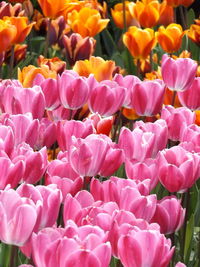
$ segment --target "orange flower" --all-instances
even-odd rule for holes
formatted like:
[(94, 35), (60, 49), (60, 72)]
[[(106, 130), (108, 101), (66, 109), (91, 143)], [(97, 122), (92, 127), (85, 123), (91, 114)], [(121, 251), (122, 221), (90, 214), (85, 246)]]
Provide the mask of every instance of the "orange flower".
[(39, 67), (43, 67), (45, 65), (49, 67), (49, 70), (54, 71), (58, 74), (61, 74), (66, 68), (66, 62), (65, 62), (61, 60), (57, 57), (55, 57), (50, 59), (43, 57), (45, 56), (40, 55), (37, 61)]
[(159, 25), (163, 25), (166, 26), (174, 22), (174, 14), (173, 7), (169, 5), (168, 5), (166, 0), (164, 0), (160, 5), (160, 16), (159, 20), (157, 24)]
[(1, 53), (7, 50), (11, 45), (13, 41), (14, 40), (17, 33), (17, 30), (15, 26), (10, 24), (9, 21), (0, 20), (0, 53)]
[(190, 6), (194, 1), (195, 0), (166, 0), (168, 5), (170, 5), (174, 7), (176, 7), (182, 5), (186, 7)]
[(105, 80), (111, 80), (116, 67), (115, 64), (115, 62), (111, 60), (106, 61), (100, 57), (95, 57), (91, 56), (89, 60), (81, 60), (76, 62), (73, 68), (73, 70), (77, 72), (79, 75), (87, 77), (92, 73), (96, 79), (96, 80), (100, 81)]
[(22, 42), (24, 42), (25, 39), (30, 32), (34, 23), (28, 24), (27, 25), (28, 19), (27, 17), (4, 17), (4, 21), (6, 21), (15, 26), (17, 30), (17, 32), (14, 39), (12, 40), (12, 44), (18, 44)]
[(164, 26), (160, 26), (158, 30), (158, 32), (156, 32), (156, 35), (158, 42), (164, 51), (168, 53), (172, 53), (177, 51), (180, 49), (182, 42), (182, 38), (184, 34), (181, 25), (177, 24), (170, 24), (165, 28)]
[(60, 16), (60, 15), (64, 15), (64, 14), (66, 7), (66, 0), (38, 0), (40, 6), (43, 12), (44, 16), (48, 17), (49, 18), (54, 19)]
[(137, 1), (135, 5), (129, 5), (129, 8), (132, 16), (138, 21), (141, 26), (145, 28), (149, 28), (154, 27), (157, 23), (159, 19), (160, 16), (159, 11), (160, 3), (156, 0), (143, 0), (141, 1)]
[(138, 28), (135, 26), (131, 26), (133, 27), (129, 27), (128, 31), (123, 35), (123, 41), (126, 46), (130, 52), (133, 57), (139, 59), (146, 59), (156, 44), (156, 40), (155, 35), (153, 30), (149, 28), (143, 29)]
[[(114, 6), (114, 9), (111, 9), (111, 11), (112, 17), (117, 27), (121, 28), (122, 30), (124, 27), (123, 10), (123, 4), (121, 3), (119, 3)], [(126, 20), (126, 24), (128, 27), (132, 25), (133, 18), (129, 10), (129, 6), (128, 6), (130, 2), (129, 1), (125, 1), (125, 8), (126, 15), (125, 13)], [(134, 3), (133, 3), (134, 5), (136, 4)]]
[(200, 45), (200, 25), (196, 24), (192, 24), (190, 27), (190, 29), (186, 31), (187, 36), (194, 42), (198, 45)]
[(100, 14), (97, 10), (85, 7), (79, 11), (73, 10), (68, 16), (68, 22), (72, 30), (73, 31), (80, 34), (83, 38), (88, 36), (92, 37), (94, 36), (103, 30), (107, 25), (109, 21), (109, 19), (101, 19), (101, 15)]
[(41, 74), (45, 77), (43, 78), (52, 78), (56, 79), (57, 75), (56, 71), (51, 71), (47, 65), (43, 65), (42, 67), (38, 68), (32, 65), (30, 65), (28, 66), (23, 68), (22, 70), (18, 69), (18, 79), (22, 84), (25, 88), (32, 87), (34, 78), (36, 77), (36, 75), (40, 73)]
[[(18, 64), (19, 62), (25, 58), (27, 50), (27, 45), (25, 44), (17, 44), (14, 48), (14, 66)], [(5, 57), (5, 61), (8, 65), (10, 63), (11, 51), (10, 49), (9, 52), (8, 50)]]
[(139, 117), (134, 109), (123, 108), (122, 112), (123, 116), (124, 116), (130, 120), (135, 120), (139, 118), (140, 116)]

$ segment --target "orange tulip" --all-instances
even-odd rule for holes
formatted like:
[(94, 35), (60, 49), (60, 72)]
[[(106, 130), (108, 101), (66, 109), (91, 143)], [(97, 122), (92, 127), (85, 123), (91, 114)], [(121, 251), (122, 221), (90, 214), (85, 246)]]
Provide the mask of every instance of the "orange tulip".
[(166, 0), (168, 5), (170, 5), (174, 7), (176, 7), (182, 5), (186, 7), (190, 6), (194, 1), (195, 0)]
[(131, 26), (133, 27), (129, 27), (128, 31), (123, 35), (123, 41), (125, 45), (128, 49), (133, 57), (139, 59), (146, 59), (156, 44), (156, 40), (155, 35), (153, 30), (149, 28), (143, 29), (138, 28), (135, 26)]
[(30, 65), (28, 66), (23, 68), (22, 70), (18, 69), (18, 79), (22, 84), (25, 88), (27, 88), (32, 87), (34, 78), (36, 77), (36, 75), (40, 73), (41, 74), (45, 77), (43, 78), (52, 78), (56, 79), (57, 78), (57, 74), (56, 71), (51, 71), (47, 65), (43, 65), (42, 67), (38, 68), (32, 65)]
[[(123, 9), (123, 4), (121, 3), (119, 3), (114, 6), (114, 9), (111, 9), (111, 11), (112, 17), (117, 27), (123, 29), (125, 25), (124, 26)], [(130, 2), (129, 1), (125, 1), (125, 10), (126, 26), (128, 27), (132, 25), (133, 19), (133, 18), (130, 12), (129, 7)]]
[(13, 41), (14, 40), (17, 33), (17, 30), (15, 26), (9, 23), (9, 21), (0, 20), (0, 53), (1, 53), (7, 50), (11, 45)]
[[(27, 45), (25, 44), (17, 44), (14, 48), (14, 66), (16, 66), (19, 62), (25, 58), (27, 50)], [(5, 63), (9, 64), (10, 63), (11, 51), (12, 50), (10, 50), (6, 52), (5, 59)]]
[(14, 39), (12, 40), (12, 44), (18, 44), (22, 42), (24, 42), (25, 39), (30, 32), (34, 23), (28, 24), (27, 25), (28, 19), (27, 17), (4, 17), (4, 21), (6, 21), (15, 26), (17, 30), (17, 32)]
[(168, 5), (166, 0), (164, 0), (160, 5), (160, 16), (159, 20), (157, 24), (159, 25), (163, 25), (166, 26), (174, 22), (174, 14), (173, 7), (169, 5)]
[(170, 24), (165, 28), (164, 26), (160, 26), (158, 30), (158, 32), (156, 32), (156, 35), (158, 42), (164, 51), (168, 53), (172, 53), (177, 51), (180, 49), (182, 42), (182, 40), (184, 33), (182, 29), (181, 25), (177, 24)]
[(200, 46), (200, 25), (196, 24), (192, 24), (190, 27), (190, 29), (186, 31), (187, 36), (194, 42), (198, 45)]
[(57, 57), (55, 57), (50, 59), (43, 57), (45, 56), (40, 55), (37, 61), (37, 63), (39, 67), (44, 67), (42, 66), (47, 65), (49, 68), (49, 70), (54, 71), (58, 74), (61, 74), (66, 68), (66, 62), (65, 62), (61, 60)]
[(159, 11), (160, 3), (156, 0), (143, 0), (141, 1), (137, 1), (135, 5), (129, 5), (129, 8), (132, 16), (138, 21), (141, 26), (145, 28), (149, 28), (154, 27), (157, 23), (159, 19), (160, 16)]
[(40, 6), (43, 12), (44, 16), (49, 18), (54, 19), (64, 14), (66, 7), (66, 0), (38, 0)]
[(140, 116), (139, 117), (134, 109), (123, 108), (122, 112), (123, 116), (124, 116), (128, 119), (131, 120), (135, 120), (139, 118)]
[(73, 68), (73, 70), (77, 72), (79, 75), (87, 77), (92, 73), (96, 79), (96, 80), (100, 81), (105, 80), (111, 80), (113, 76), (113, 74), (116, 68), (115, 63), (114, 61), (110, 60), (106, 61), (100, 57), (95, 57), (91, 56), (89, 60), (81, 60), (76, 62)]
[(73, 10), (68, 16), (68, 22), (72, 30), (73, 31), (80, 34), (83, 38), (88, 36), (92, 37), (94, 36), (103, 30), (107, 25), (109, 21), (109, 19), (101, 19), (101, 15), (100, 14), (97, 10), (85, 7), (79, 11)]

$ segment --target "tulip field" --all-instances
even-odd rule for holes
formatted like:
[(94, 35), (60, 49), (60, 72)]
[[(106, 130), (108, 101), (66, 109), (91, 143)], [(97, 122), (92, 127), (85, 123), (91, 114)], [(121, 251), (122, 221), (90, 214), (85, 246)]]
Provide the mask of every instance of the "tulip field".
[(200, 267), (200, 4), (198, 0), (21, 0), (0, 1), (0, 267)]

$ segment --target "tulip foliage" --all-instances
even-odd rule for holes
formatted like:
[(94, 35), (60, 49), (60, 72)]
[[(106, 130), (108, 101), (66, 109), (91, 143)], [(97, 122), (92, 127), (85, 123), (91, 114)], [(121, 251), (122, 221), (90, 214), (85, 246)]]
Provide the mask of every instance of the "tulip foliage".
[(0, 3), (0, 188), (0, 266), (11, 267), (110, 267), (169, 267), (200, 266), (200, 62), (200, 12), (195, 0), (140, 0), (134, 1), (60, 0), (34, 0), (16, 1), (12, 0)]

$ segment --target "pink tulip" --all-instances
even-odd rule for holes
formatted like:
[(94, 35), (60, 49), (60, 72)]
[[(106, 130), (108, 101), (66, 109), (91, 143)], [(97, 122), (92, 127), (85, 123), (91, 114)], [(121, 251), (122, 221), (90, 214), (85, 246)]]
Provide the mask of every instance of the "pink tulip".
[(119, 210), (121, 211), (116, 211), (113, 215), (111, 228), (109, 231), (108, 236), (108, 240), (110, 241), (112, 248), (112, 253), (114, 257), (119, 258), (118, 253), (118, 241), (121, 235), (126, 235), (131, 231), (138, 228), (138, 229), (145, 230), (155, 230), (159, 231), (160, 228), (158, 224), (154, 223), (149, 224), (146, 220), (141, 219), (137, 219), (131, 212), (123, 210)]
[(5, 189), (5, 188), (8, 184), (12, 187), (10, 188), (15, 188), (20, 182), (24, 174), (25, 170), (25, 165), (24, 161), (20, 159), (18, 162), (13, 162), (7, 157), (1, 156), (0, 159), (0, 167), (1, 171), (0, 176), (0, 189)]
[(57, 189), (56, 185), (42, 186), (38, 186), (34, 187), (33, 185), (27, 184), (21, 184), (16, 190), (18, 194), (22, 197), (25, 197), (32, 200), (34, 202), (37, 207), (37, 212), (38, 214), (36, 223), (34, 228), (34, 232), (36, 232), (45, 227), (50, 227), (54, 225), (57, 219), (59, 212), (62, 199), (61, 193), (59, 189)]
[(85, 79), (84, 78), (77, 76), (79, 75), (74, 72), (70, 71), (64, 71), (58, 80), (60, 99), (61, 102), (64, 107), (69, 109), (76, 110), (82, 107), (87, 101), (89, 97), (90, 93), (90, 89)]
[(166, 54), (162, 57), (161, 71), (163, 80), (166, 85), (170, 90), (179, 91), (183, 91), (189, 89), (189, 88), (193, 82), (196, 74), (197, 68), (197, 63), (193, 60), (189, 58), (179, 58), (176, 60), (173, 59)]
[(14, 148), (14, 144), (15, 140), (14, 139), (14, 134), (11, 127), (2, 125), (0, 123), (0, 150), (6, 151), (5, 152), (9, 157)]
[(121, 86), (125, 88), (126, 89), (124, 103), (123, 101), (123, 106), (127, 108), (132, 108), (131, 101), (131, 96), (132, 90), (135, 84), (141, 82), (139, 78), (137, 76), (131, 75), (122, 76), (121, 74), (115, 74), (113, 81), (117, 82), (119, 86)]
[(69, 161), (72, 167), (79, 175), (84, 176), (93, 176), (97, 175), (100, 171), (103, 163), (105, 160), (107, 152), (108, 152), (109, 146), (106, 140), (105, 141), (101, 135), (99, 135), (92, 134), (83, 139), (74, 137), (72, 138), (73, 142), (70, 148), (69, 153)]
[(33, 184), (39, 181), (42, 177), (46, 169), (48, 164), (47, 155), (47, 151), (45, 147), (44, 147), (39, 151), (33, 151), (33, 150), (28, 144), (24, 143), (23, 143), (16, 147), (16, 148), (12, 154), (11, 157), (13, 162), (16, 163), (23, 161), (25, 168), (24, 173), (21, 177), (21, 181), (25, 181), (27, 183), (31, 183)]
[(188, 267), (183, 263), (179, 262), (174, 266), (177, 267)]
[(158, 182), (157, 165), (157, 161), (153, 159), (146, 159), (142, 162), (134, 160), (130, 161), (128, 159), (125, 163), (125, 167), (127, 178), (132, 179), (138, 181), (142, 181), (148, 179), (150, 179), (150, 190), (152, 190), (156, 186)]
[(155, 140), (153, 149), (151, 157), (156, 157), (156, 156), (158, 152), (166, 147), (168, 138), (168, 129), (166, 121), (161, 119), (157, 119), (154, 123), (149, 122), (145, 123), (142, 121), (136, 121), (134, 125), (134, 129), (138, 128), (142, 130), (144, 132), (150, 132), (154, 134), (155, 134)]
[[(33, 234), (32, 238), (33, 256), (33, 260), (36, 266), (45, 267), (45, 266), (52, 267), (73, 266), (78, 267), (83, 266), (83, 262), (85, 267), (93, 266), (98, 267), (105, 266), (105, 267), (109, 266), (110, 261), (111, 257), (111, 248), (110, 243), (106, 242), (105, 234), (103, 230), (96, 226), (88, 226), (77, 227), (75, 223), (69, 220), (65, 228), (66, 229), (60, 228), (61, 229), (55, 228), (56, 229), (47, 228), (40, 231), (37, 235)], [(55, 257), (55, 249), (59, 256), (60, 257)]]
[(31, 88), (24, 88), (26, 89), (19, 87), (9, 86), (5, 89), (3, 93), (2, 100), (5, 112), (9, 113), (10, 114), (24, 114), (28, 112), (31, 112), (34, 119), (40, 119), (42, 118), (44, 114), (45, 104), (45, 99), (42, 91), (40, 86), (35, 86)]
[(57, 109), (53, 110), (50, 111), (50, 110), (47, 111), (48, 117), (51, 120), (55, 122), (57, 122), (61, 120), (71, 120), (72, 116), (73, 118), (76, 112), (76, 110), (72, 110), (64, 108), (63, 106), (59, 106)]
[(74, 136), (77, 138), (85, 138), (89, 135), (95, 132), (91, 121), (87, 120), (83, 122), (79, 121), (72, 120), (70, 121), (62, 121), (58, 122), (57, 127), (57, 138), (59, 146), (60, 147), (62, 151), (69, 150), (72, 143), (72, 136)]
[(196, 110), (200, 109), (200, 77), (196, 77), (193, 81), (189, 88), (185, 91), (181, 92), (178, 92), (178, 97), (182, 105), (192, 110)]
[(22, 142), (26, 142), (28, 144), (32, 147), (34, 147), (35, 144), (38, 136), (39, 125), (39, 121), (35, 119), (36, 120), (33, 120), (32, 115), (29, 113), (25, 114), (11, 115), (5, 116), (5, 118), (3, 120), (3, 124), (11, 127), (14, 134), (15, 146), (16, 146), (22, 143)]
[(119, 147), (123, 149), (125, 153), (125, 157), (130, 160), (134, 159), (139, 161), (143, 161), (144, 159), (149, 158), (152, 156), (154, 148), (155, 142), (155, 134), (151, 132), (145, 132), (139, 128), (137, 128), (132, 131), (125, 127), (122, 127), (120, 132), (119, 139)]
[(49, 148), (56, 142), (57, 126), (55, 123), (46, 118), (42, 118), (39, 123), (38, 136), (35, 144), (34, 145), (34, 149), (38, 150), (45, 146), (48, 148)]
[(105, 181), (101, 183), (98, 179), (92, 178), (90, 186), (90, 191), (95, 200), (96, 201), (100, 200), (104, 202), (108, 202), (111, 201), (116, 202), (119, 206), (122, 191), (127, 187), (133, 188), (137, 190), (142, 195), (148, 195), (150, 191), (150, 181), (151, 180), (147, 179), (143, 181), (137, 181), (139, 182), (129, 179), (125, 179), (117, 177), (112, 176), (110, 179)]
[(20, 246), (24, 245), (28, 240), (31, 235), (37, 219), (37, 215), (36, 208), (33, 202), (29, 199), (25, 198), (21, 198), (17, 192), (12, 189), (8, 189), (0, 192), (0, 218), (1, 216), (0, 225), (0, 240), (4, 243), (13, 245)]
[(68, 158), (65, 157), (61, 159), (53, 160), (48, 166), (45, 178), (45, 183), (46, 185), (51, 184), (56, 184), (57, 186), (61, 191), (63, 196), (63, 201), (68, 193), (74, 195), (82, 189), (83, 185), (83, 178), (78, 175), (72, 168), (68, 161)]
[(166, 239), (165, 236), (158, 231), (148, 230), (139, 230), (137, 231), (132, 231), (126, 235), (122, 235), (119, 240), (118, 245), (119, 257), (124, 267), (142, 267), (146, 266), (151, 267), (167, 267), (173, 255), (175, 247), (171, 248), (171, 243), (170, 239)]
[(180, 201), (174, 196), (167, 196), (157, 202), (156, 210), (154, 215), (151, 221), (152, 222), (158, 223), (160, 226), (160, 232), (164, 234), (170, 234), (175, 232), (179, 230), (183, 224), (185, 216), (185, 209), (182, 208)]
[(38, 74), (34, 80), (34, 85), (39, 85), (41, 88), (43, 92), (45, 99), (45, 106), (47, 110), (54, 110), (59, 107), (61, 103), (60, 104), (59, 93), (58, 84), (57, 80), (50, 78), (45, 79), (42, 74)]
[(115, 82), (113, 81), (106, 80), (101, 82), (96, 86), (97, 87), (92, 88), (90, 96), (88, 102), (89, 109), (94, 113), (98, 113), (102, 116), (103, 116), (107, 117), (112, 115), (118, 111), (121, 107), (123, 104), (125, 97), (125, 88), (120, 86)]
[(165, 86), (162, 80), (154, 80), (152, 81), (146, 81), (140, 82), (135, 84), (132, 90), (131, 99), (131, 107), (135, 109), (137, 114), (141, 116), (152, 116), (157, 114), (161, 111), (163, 103), (165, 90)]
[(200, 156), (197, 154), (191, 153), (187, 151), (183, 148), (179, 146), (175, 146), (171, 148), (163, 150), (164, 151), (159, 152), (158, 157), (158, 170), (159, 180), (168, 191), (173, 192), (185, 192), (188, 188), (192, 187), (195, 182), (199, 178), (200, 172), (199, 163), (200, 165)]
[(195, 113), (184, 107), (176, 108), (175, 108), (171, 106), (166, 106), (162, 109), (161, 114), (161, 119), (163, 119), (166, 121), (168, 128), (168, 134), (169, 134), (168, 138), (174, 141), (178, 141), (180, 140), (181, 132), (188, 126), (194, 123), (195, 119)]

